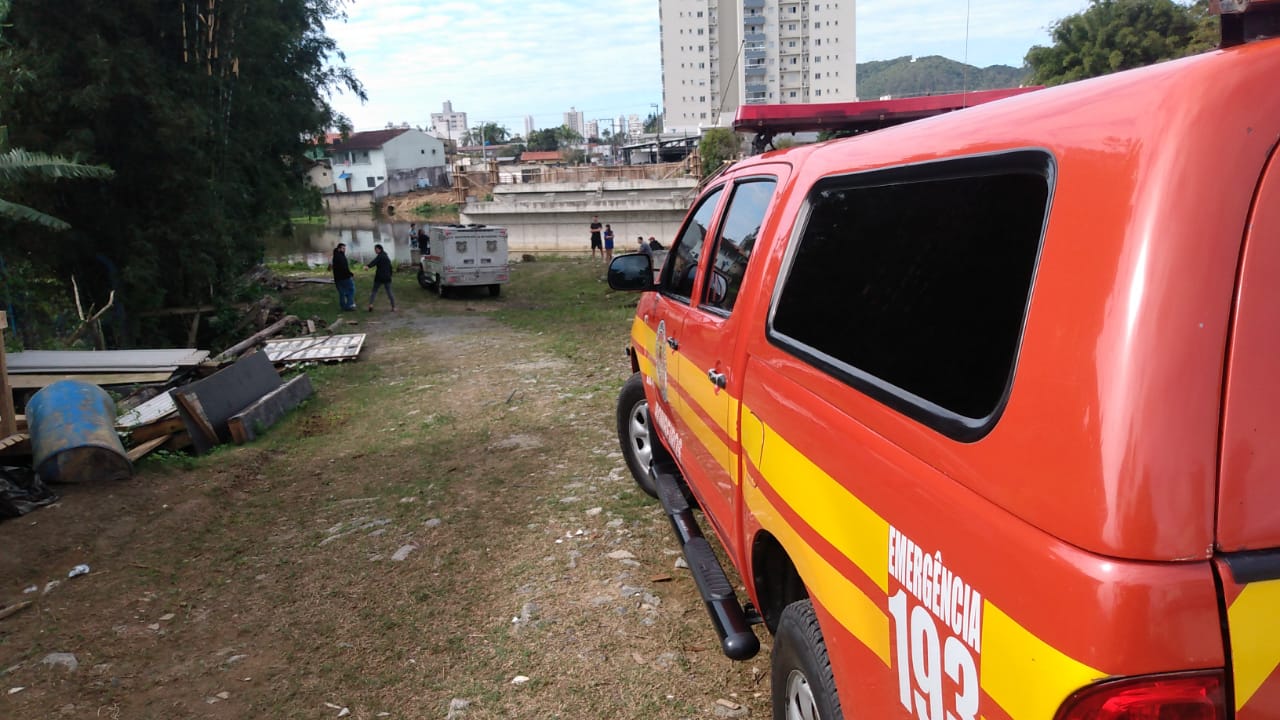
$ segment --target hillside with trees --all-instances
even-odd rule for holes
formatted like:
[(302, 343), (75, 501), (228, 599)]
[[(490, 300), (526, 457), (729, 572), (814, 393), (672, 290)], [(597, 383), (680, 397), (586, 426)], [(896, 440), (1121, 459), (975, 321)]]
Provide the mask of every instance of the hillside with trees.
[(857, 64), (857, 89), (860, 100), (870, 100), (885, 96), (902, 97), (1013, 87), (1026, 84), (1030, 70), (1006, 65), (996, 65), (980, 68), (937, 55), (915, 58), (907, 56), (885, 61), (873, 61)]

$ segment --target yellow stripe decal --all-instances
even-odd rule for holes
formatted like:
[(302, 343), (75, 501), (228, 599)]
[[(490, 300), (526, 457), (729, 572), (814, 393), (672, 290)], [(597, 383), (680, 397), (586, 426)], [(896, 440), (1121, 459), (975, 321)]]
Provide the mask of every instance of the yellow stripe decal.
[[(714, 387), (699, 368), (678, 352), (668, 357), (673, 372), (669, 382), (681, 381), (679, 387), (685, 394), (673, 408), (705, 448), (721, 467), (722, 471), (736, 483), (738, 472), (736, 461), (730, 464), (730, 450), (723, 438), (733, 435), (723, 426), (729, 410), (730, 395), (723, 391), (713, 394)], [(708, 424), (707, 420), (693, 408), (685, 404), (691, 400), (698, 405), (715, 426)]]
[(1280, 663), (1280, 579), (1248, 584), (1228, 609), (1228, 622), (1234, 671), (1236, 710), (1240, 710), (1259, 689)]
[(752, 483), (743, 483), (744, 500), (756, 516), (787, 550), (799, 573), (813, 597), (851, 634), (870, 649), (887, 666), (891, 667), (889, 617), (878, 604), (832, 566), (785, 522), (780, 518), (767, 499)]
[(656, 335), (655, 331), (651, 328), (637, 315), (633, 321), (631, 329), (631, 336), (634, 344), (645, 350), (652, 359), (655, 349)]
[[(742, 450), (768, 481), (770, 486), (796, 514), (804, 518), (811, 527), (865, 573), (884, 592), (888, 593), (888, 523), (876, 513), (792, 446), (779, 434), (760, 423), (743, 421)], [(749, 411), (743, 408), (743, 417), (748, 417)]]
[(1074, 691), (1105, 676), (1105, 674), (1066, 656), (1025, 629), (989, 601), (984, 601), (980, 682), (982, 689), (1015, 720), (1035, 718), (1052, 718), (1063, 700)]

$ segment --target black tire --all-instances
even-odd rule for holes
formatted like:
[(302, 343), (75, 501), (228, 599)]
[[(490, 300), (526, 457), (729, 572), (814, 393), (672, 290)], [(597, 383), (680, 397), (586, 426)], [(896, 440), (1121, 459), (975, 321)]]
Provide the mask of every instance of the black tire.
[(450, 293), (450, 289), (444, 285), (441, 278), (437, 276), (435, 280), (435, 288), (439, 297), (442, 298), (447, 298)]
[(417, 274), (417, 281), (421, 288), (426, 289), (432, 289), (432, 285), (430, 281), (430, 277), (424, 270), (419, 270)]
[(656, 451), (665, 454), (665, 449), (651, 424), (641, 373), (634, 373), (624, 384), (617, 400), (616, 418), (618, 439), (629, 469), (639, 487), (651, 497), (657, 498), (656, 488), (648, 471)]
[(780, 618), (771, 655), (771, 692), (773, 720), (842, 720), (843, 716), (826, 648), (811, 601), (807, 599), (792, 603), (785, 608)]
[(490, 297), (496, 297), (500, 296), (501, 290), (501, 284), (492, 284), (488, 286), (488, 290)]

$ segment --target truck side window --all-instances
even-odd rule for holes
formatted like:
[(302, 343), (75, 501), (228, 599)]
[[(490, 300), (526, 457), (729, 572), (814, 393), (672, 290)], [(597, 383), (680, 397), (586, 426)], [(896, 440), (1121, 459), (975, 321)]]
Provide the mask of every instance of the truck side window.
[(758, 178), (739, 183), (734, 189), (719, 232), (715, 256), (703, 294), (703, 305), (730, 312), (735, 304), (752, 249), (757, 240), (765, 214), (777, 183), (776, 178)]
[(723, 186), (704, 196), (696, 211), (691, 216), (674, 246), (670, 251), (671, 255), (661, 282), (663, 292), (685, 298), (691, 297), (698, 264), (707, 230), (712, 221)]
[(818, 183), (810, 193), (808, 217), (778, 295), (771, 324), (771, 338), (782, 347), (892, 407), (959, 440), (974, 441), (994, 425), (1011, 383), (1049, 205), (1054, 160), (1044, 152), (1029, 150), (836, 177)]

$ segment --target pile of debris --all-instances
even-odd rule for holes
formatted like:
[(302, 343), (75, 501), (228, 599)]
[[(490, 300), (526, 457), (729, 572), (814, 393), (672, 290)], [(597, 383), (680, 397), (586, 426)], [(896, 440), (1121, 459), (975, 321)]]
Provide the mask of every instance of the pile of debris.
[[(286, 315), (214, 357), (204, 350), (32, 351), (5, 355), (0, 343), (0, 518), (20, 514), (57, 499), (41, 481), (78, 482), (132, 476), (132, 464), (155, 450), (207, 452), (219, 444), (250, 442), (314, 393), (310, 380), (304, 371), (282, 379), (281, 371), (312, 363), (358, 359), (365, 334), (333, 334), (344, 321), (317, 330), (315, 322)], [(292, 326), (310, 333), (300, 337), (271, 339)], [(125, 394), (117, 416), (115, 403), (103, 388)], [(13, 402), (15, 391), (28, 414), (16, 415)], [(0, 311), (0, 331), (5, 327), (5, 314)]]

